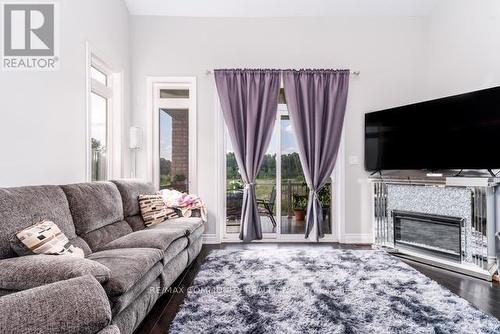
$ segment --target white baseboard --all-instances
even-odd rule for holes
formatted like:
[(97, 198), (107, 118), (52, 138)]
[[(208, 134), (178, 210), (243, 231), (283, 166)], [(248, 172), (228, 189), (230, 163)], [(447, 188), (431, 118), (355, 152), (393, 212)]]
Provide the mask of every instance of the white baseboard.
[(218, 234), (212, 233), (214, 234), (204, 234), (203, 237), (203, 244), (219, 244), (221, 243), (217, 235)]
[(373, 235), (371, 234), (345, 234), (340, 242), (340, 243), (351, 244), (372, 244), (373, 242)]
[[(373, 234), (345, 234), (340, 243), (351, 244), (373, 244)], [(203, 244), (221, 244), (221, 239), (220, 241), (216, 233), (211, 234), (203, 234)], [(242, 242), (238, 239), (233, 240), (224, 240), (224, 242)], [(295, 240), (283, 240), (280, 242), (292, 242)], [(329, 240), (323, 242), (336, 242), (336, 240)], [(301, 240), (297, 240), (297, 242), (303, 242), (302, 238)], [(279, 242), (276, 240), (274, 241), (267, 241), (270, 242)]]

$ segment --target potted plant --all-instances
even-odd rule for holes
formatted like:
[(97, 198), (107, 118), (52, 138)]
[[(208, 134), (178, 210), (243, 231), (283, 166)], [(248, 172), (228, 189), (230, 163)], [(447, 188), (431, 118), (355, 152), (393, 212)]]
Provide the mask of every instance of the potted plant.
[(318, 193), (318, 197), (322, 205), (323, 216), (323, 220), (326, 220), (327, 216), (329, 216), (329, 213), (331, 205), (331, 185), (332, 184), (328, 183), (326, 185), (322, 187)]
[(294, 214), (296, 222), (300, 222), (299, 221), (303, 222), (305, 219), (305, 211), (307, 207), (307, 203), (308, 199), (306, 195), (293, 194), (293, 206)]
[(244, 183), (240, 180), (232, 180), (228, 182), (227, 189), (228, 191), (235, 192), (241, 191), (244, 187)]
[(243, 192), (244, 184), (241, 180), (235, 179), (229, 181), (227, 185), (226, 200), (226, 216), (229, 221), (237, 221), (239, 226), (239, 220), (241, 217), (242, 202), (243, 198)]

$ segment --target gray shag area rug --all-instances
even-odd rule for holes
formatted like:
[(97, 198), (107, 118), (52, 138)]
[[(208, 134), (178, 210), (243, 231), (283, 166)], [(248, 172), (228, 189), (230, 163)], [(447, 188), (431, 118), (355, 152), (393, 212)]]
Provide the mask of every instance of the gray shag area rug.
[(500, 333), (500, 322), (495, 318), (482, 312), (465, 300), (457, 296), (396, 258), (382, 251), (362, 250), (320, 250), (254, 249), (248, 250), (217, 250), (210, 253), (203, 264), (169, 330), (170, 333)]

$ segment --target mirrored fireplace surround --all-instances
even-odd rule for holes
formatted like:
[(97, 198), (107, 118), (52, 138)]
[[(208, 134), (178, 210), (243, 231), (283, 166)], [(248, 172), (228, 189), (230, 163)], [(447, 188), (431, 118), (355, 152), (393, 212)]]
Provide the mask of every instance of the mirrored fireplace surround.
[(431, 260), (432, 264), (491, 280), (492, 272), (496, 269), (495, 208), (497, 183), (492, 180), (485, 182), (479, 182), (475, 179), (468, 183), (466, 178), (462, 178), (459, 186), (450, 182), (450, 178), (410, 180), (406, 179), (385, 179), (376, 178), (371, 179), (373, 186), (374, 226), (375, 244), (402, 254), (409, 254), (418, 260)]

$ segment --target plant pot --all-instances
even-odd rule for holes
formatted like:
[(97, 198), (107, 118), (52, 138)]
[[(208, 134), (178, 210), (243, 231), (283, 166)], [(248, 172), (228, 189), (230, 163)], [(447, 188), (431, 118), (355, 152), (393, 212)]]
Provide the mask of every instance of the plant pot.
[(294, 209), (294, 213), (295, 221), (298, 222), (304, 222), (305, 220), (305, 210), (301, 209)]
[(330, 207), (328, 206), (323, 206), (322, 209), (323, 217), (323, 221), (325, 221), (330, 215)]

